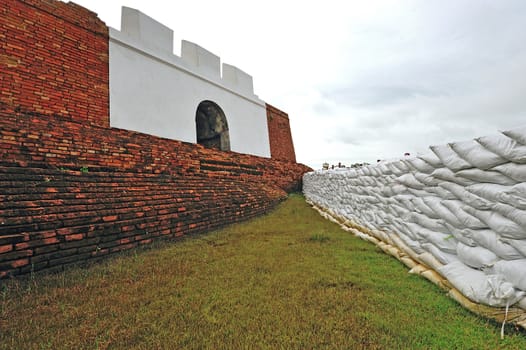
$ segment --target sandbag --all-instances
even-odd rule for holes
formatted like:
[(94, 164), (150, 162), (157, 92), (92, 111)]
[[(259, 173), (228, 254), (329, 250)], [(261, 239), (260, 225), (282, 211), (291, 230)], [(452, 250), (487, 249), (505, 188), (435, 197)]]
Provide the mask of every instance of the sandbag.
[(451, 182), (455, 183), (462, 186), (467, 186), (471, 185), (476, 184), (476, 182), (467, 178), (461, 177), (456, 176), (454, 172), (451, 170), (447, 168), (439, 168), (432, 172), (431, 175), (433, 177), (444, 181)]
[(425, 191), (429, 193), (433, 194), (444, 200), (450, 200), (457, 199), (457, 197), (452, 193), (446, 189), (441, 187), (435, 186), (433, 187), (425, 187), (424, 190)]
[(455, 172), (460, 170), (472, 168), (473, 166), (462, 158), (448, 145), (438, 145), (436, 146), (431, 146), (429, 147), (437, 156), (446, 167)]
[(409, 236), (405, 234), (399, 233), (399, 238), (413, 251), (418, 254), (424, 253), (424, 249), (421, 246), (419, 242), (415, 240), (410, 238)]
[(500, 198), (503, 203), (511, 205), (517, 208), (522, 210), (526, 209), (526, 183), (520, 183), (506, 190), (501, 193)]
[(415, 266), (408, 271), (409, 274), (412, 274), (419, 275), (426, 271), (430, 270), (429, 269), (427, 266), (421, 265), (420, 264)]
[(430, 173), (434, 171), (436, 167), (434, 167), (427, 162), (421, 159), (417, 158), (408, 158), (410, 159), (405, 159), (403, 160), (408, 166), (411, 170), (423, 173)]
[(472, 229), (480, 229), (485, 228), (488, 226), (477, 218), (465, 212), (462, 208), (465, 204), (463, 202), (456, 200), (446, 200), (441, 203), (452, 212), (457, 218), (463, 226)]
[(492, 230), (488, 229), (478, 230), (464, 229), (460, 231), (466, 236), (470, 237), (474, 241), (480, 246), (485, 248), (491, 251), (495, 254), (502, 259), (509, 260), (514, 260), (526, 257), (504, 239), (503, 241), (496, 232)]
[(438, 215), (429, 216), (423, 215), (416, 212), (409, 212), (404, 218), (406, 221), (415, 223), (419, 225), (424, 228), (434, 231), (442, 232), (445, 231), (445, 224), (444, 220), (440, 219), (433, 219)]
[(465, 178), (473, 181), (477, 183), (485, 183), (505, 185), (513, 185), (517, 184), (517, 181), (507, 176), (500, 172), (496, 171), (492, 171), (488, 170), (484, 171), (477, 168), (462, 170), (457, 172), (456, 175), (458, 177)]
[[(408, 193), (414, 196), (419, 197), (433, 196), (436, 194), (425, 190), (420, 190), (412, 188), (408, 188)], [(427, 187), (426, 188), (427, 190)]]
[(434, 152), (429, 151), (425, 153), (418, 153), (416, 157), (428, 163), (432, 166), (436, 168), (440, 168), (444, 166), (444, 165)]
[(521, 127), (515, 128), (511, 130), (508, 130), (501, 132), (505, 135), (520, 143), (524, 145), (526, 145), (526, 125)]
[(441, 200), (435, 197), (427, 197), (423, 199), (426, 205), (428, 205), (435, 213), (438, 217), (442, 219), (446, 222), (454, 226), (460, 228), (464, 226), (459, 219), (446, 207), (443, 205)]
[(391, 187), (392, 192), (396, 195), (397, 194), (402, 194), (407, 193), (407, 188), (405, 185), (399, 184), (393, 184)]
[(482, 184), (474, 184), (467, 187), (466, 188), (467, 191), (485, 199), (492, 202), (501, 202), (503, 199), (503, 193), (505, 193), (512, 187), (496, 184), (491, 184), (486, 183)]
[(439, 273), (448, 279), (449, 282), (465, 296), (474, 302), (496, 307), (504, 307), (507, 305), (512, 305), (519, 301), (525, 294), (514, 290), (512, 283), (508, 283), (500, 276), (487, 276), (481, 271), (469, 267), (459, 261), (445, 265), (437, 270)]
[(468, 266), (478, 269), (486, 268), (492, 266), (500, 259), (494, 253), (487, 249), (482, 247), (471, 247), (459, 242), (457, 245), (457, 253), (458, 259)]
[(526, 259), (521, 259), (519, 260), (514, 260), (510, 261), (502, 260), (494, 264), (491, 270), (491, 272), (498, 275), (502, 275), (506, 281), (510, 282), (516, 288), (521, 290), (526, 291)]
[(407, 187), (407, 188), (418, 189), (422, 189), (425, 185), (416, 179), (414, 175), (412, 173), (408, 173), (398, 177), (396, 180), (399, 183)]
[(443, 251), (431, 243), (423, 243), (421, 247), (431, 254), (439, 261), (443, 264), (447, 264), (459, 260), (457, 256), (454, 254), (450, 254)]
[(518, 239), (526, 239), (526, 231), (519, 225), (513, 221), (496, 212), (488, 211), (484, 211), (478, 210), (468, 206), (463, 207), (463, 209), (470, 214), (478, 218), (483, 222), (496, 233), (505, 238)]
[(410, 195), (406, 195), (402, 194), (401, 195), (397, 195), (393, 197), (404, 207), (410, 211), (414, 211), (415, 209), (414, 205), (411, 201), (412, 198), (414, 198)]
[(448, 144), (459, 156), (465, 160), (470, 164), (479, 169), (486, 170), (501, 164), (508, 162), (508, 160), (495, 153), (490, 151), (474, 140), (452, 143)]
[(422, 198), (418, 197), (414, 197), (416, 198), (411, 198), (411, 201), (415, 207), (415, 208), (418, 212), (422, 213), (426, 216), (433, 219), (437, 219), (439, 218), (437, 214), (426, 204), (425, 203)]
[(471, 237), (470, 232), (466, 232), (466, 229), (463, 229), (457, 228), (451, 225), (446, 223), (447, 231), (448, 229), (447, 233), (451, 234), (458, 241), (468, 246), (473, 246), (473, 247), (478, 245), (476, 241)]
[(526, 210), (521, 210), (509, 205), (501, 203), (494, 204), (493, 210), (518, 224), (526, 231)]
[[(521, 255), (525, 258), (526, 258), (526, 240), (520, 240), (506, 239), (502, 239), (503, 242), (510, 245), (520, 252)], [(512, 259), (507, 259), (510, 260)]]
[(418, 256), (418, 260), (423, 264), (436, 271), (440, 271), (438, 270), (445, 264), (443, 264), (436, 258), (431, 254), (427, 252), (424, 252)]
[(457, 198), (461, 200), (465, 203), (477, 209), (482, 210), (490, 209), (492, 207), (493, 203), (468, 191), (463, 187), (457, 184), (449, 182), (440, 182), (439, 187), (443, 188), (449, 191), (454, 194)]
[(426, 240), (422, 242), (422, 247), (424, 243), (429, 242), (444, 252), (452, 254), (457, 254), (457, 245), (458, 241), (451, 235), (422, 228), (419, 232), (421, 237), (422, 237)]
[(415, 178), (420, 182), (427, 186), (436, 186), (441, 182), (443, 182), (441, 180), (434, 177), (432, 175), (418, 172), (415, 172), (414, 175)]
[(492, 152), (497, 154), (506, 159), (515, 163), (526, 163), (526, 145), (517, 142), (517, 141), (502, 134), (493, 135), (482, 137), (477, 138), (476, 141), (484, 147)]
[(493, 170), (497, 171), (510, 178), (518, 182), (526, 182), (526, 164), (519, 164), (513, 163), (509, 163), (503, 164), (493, 168), (492, 170)]

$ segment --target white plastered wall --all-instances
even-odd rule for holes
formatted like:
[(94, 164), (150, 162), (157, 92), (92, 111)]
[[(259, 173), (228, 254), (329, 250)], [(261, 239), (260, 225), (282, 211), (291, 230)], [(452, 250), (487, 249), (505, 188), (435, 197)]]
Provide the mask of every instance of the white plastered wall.
[(228, 122), (231, 151), (266, 157), (270, 157), (270, 150), (265, 103), (254, 95), (252, 77), (235, 67), (227, 64), (223, 64), (223, 78), (220, 71), (220, 58), (195, 44), (187, 41), (182, 42), (181, 57), (173, 54), (173, 31), (136, 10), (123, 7), (121, 32), (110, 27), (109, 55), (110, 59), (110, 126), (141, 132), (166, 138), (196, 143), (196, 131), (195, 118), (198, 105), (205, 100), (214, 101), (224, 112)]

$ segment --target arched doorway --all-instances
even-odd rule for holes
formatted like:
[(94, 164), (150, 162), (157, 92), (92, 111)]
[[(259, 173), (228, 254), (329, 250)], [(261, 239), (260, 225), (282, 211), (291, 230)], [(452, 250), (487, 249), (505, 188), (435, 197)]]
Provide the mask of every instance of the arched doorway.
[(230, 145), (228, 125), (224, 112), (216, 103), (207, 100), (201, 102), (197, 108), (196, 117), (196, 121), (197, 143), (202, 145), (208, 148), (212, 148), (224, 151), (230, 151)]

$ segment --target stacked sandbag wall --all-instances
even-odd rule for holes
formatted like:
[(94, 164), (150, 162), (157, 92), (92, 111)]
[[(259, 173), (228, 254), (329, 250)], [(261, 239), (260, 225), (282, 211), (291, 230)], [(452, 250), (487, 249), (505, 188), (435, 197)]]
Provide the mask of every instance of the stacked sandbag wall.
[(499, 319), (510, 318), (521, 326), (526, 327), (526, 126), (473, 140), (431, 147), (427, 153), (355, 168), (311, 172), (304, 175), (303, 190), (307, 200), (329, 218), (338, 222), (356, 234), (377, 244), (385, 251), (395, 256), (411, 268), (411, 272), (421, 274), (450, 291), (450, 295), (472, 309)]

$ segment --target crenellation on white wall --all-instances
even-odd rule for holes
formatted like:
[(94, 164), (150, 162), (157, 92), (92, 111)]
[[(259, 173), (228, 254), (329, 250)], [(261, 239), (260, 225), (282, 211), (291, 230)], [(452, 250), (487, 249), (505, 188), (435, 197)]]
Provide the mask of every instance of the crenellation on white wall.
[(167, 52), (173, 55), (173, 30), (141, 12), (135, 9), (127, 7), (122, 7), (121, 26), (121, 32), (127, 36), (136, 40), (147, 46), (159, 51)]
[(183, 40), (181, 44), (181, 56), (182, 60), (192, 65), (194, 69), (200, 73), (210, 77), (214, 79), (220, 79), (221, 77), (220, 66), (221, 68), (220, 57), (198, 45), (189, 41)]
[(223, 67), (223, 82), (228, 86), (234, 89), (242, 91), (253, 92), (254, 91), (253, 86), (253, 78), (249, 75), (243, 71), (236, 67), (225, 63), (221, 66)]
[(110, 82), (110, 122), (111, 126), (193, 143), (197, 142), (195, 118), (198, 105), (203, 101), (209, 100), (215, 103), (224, 111), (228, 123), (231, 150), (236, 152), (266, 157), (270, 157), (270, 146), (265, 103), (254, 94), (252, 77), (233, 65), (223, 64), (223, 77), (221, 77), (221, 62), (220, 57), (192, 42), (182, 40), (181, 57), (173, 54), (173, 31), (160, 23), (137, 10), (123, 7), (122, 31), (110, 28), (109, 32)]

